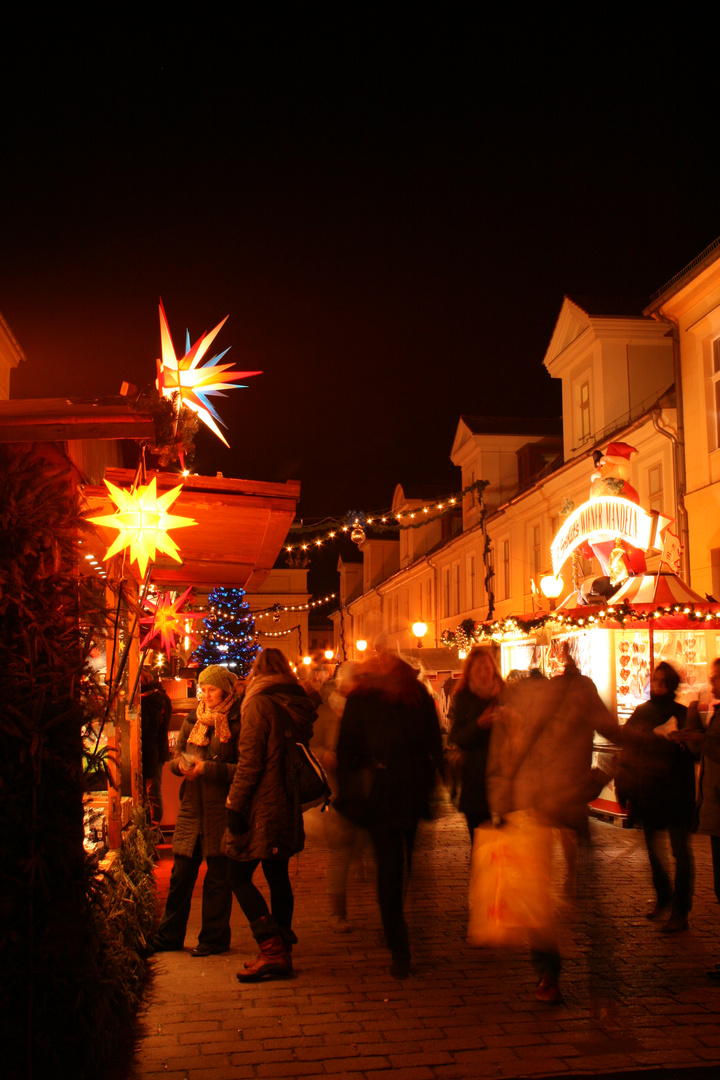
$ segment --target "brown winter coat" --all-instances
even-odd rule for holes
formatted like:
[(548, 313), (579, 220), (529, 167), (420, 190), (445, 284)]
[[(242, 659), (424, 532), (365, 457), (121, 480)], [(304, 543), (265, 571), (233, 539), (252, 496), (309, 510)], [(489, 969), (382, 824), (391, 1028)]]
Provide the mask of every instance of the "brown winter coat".
[[(228, 716), (232, 739), (222, 744), (213, 731), (210, 743), (204, 747), (190, 744), (195, 756), (205, 761), (204, 773), (196, 780), (183, 780), (180, 790), (181, 802), (173, 838), (172, 853), (191, 857), (198, 837), (202, 836), (202, 852), (204, 858), (220, 855), (223, 835), (226, 823), (225, 800), (235, 772), (237, 757), (237, 742), (240, 720), (239, 702), (233, 705)], [(183, 722), (176, 744), (175, 755), (170, 764), (171, 772), (183, 776), (179, 766), (180, 755), (186, 750), (188, 738), (195, 724), (197, 714), (193, 710)]]
[(587, 828), (590, 776), (594, 731), (615, 742), (621, 740), (621, 731), (602, 702), (594, 684), (589, 678), (573, 673), (550, 679), (525, 679), (508, 698), (508, 707), (502, 707), (492, 729), (487, 771), (488, 798), (493, 816), (503, 817), (514, 810), (534, 810), (542, 824), (571, 828), (583, 834)]
[(223, 842), (223, 853), (238, 861), (289, 857), (304, 847), (304, 832), (301, 819), (296, 833), (295, 809), (286, 792), (286, 745), (285, 732), (289, 723), (295, 740), (309, 745), (316, 713), (313, 704), (298, 683), (289, 681), (273, 681), (261, 692), (248, 694), (242, 705), (242, 718), (238, 746), (238, 763), (226, 802), (227, 808), (239, 813), (248, 826), (245, 832), (236, 834), (226, 831)]

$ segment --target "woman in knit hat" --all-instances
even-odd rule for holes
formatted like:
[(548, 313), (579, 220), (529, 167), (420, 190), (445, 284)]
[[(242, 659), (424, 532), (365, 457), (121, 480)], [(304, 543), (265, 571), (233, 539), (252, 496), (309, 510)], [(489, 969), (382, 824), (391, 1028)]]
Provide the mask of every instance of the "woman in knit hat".
[(221, 851), (221, 842), (226, 822), (225, 801), (236, 770), (240, 711), (237, 676), (222, 665), (210, 665), (199, 674), (198, 683), (203, 695), (197, 707), (182, 724), (170, 769), (182, 778), (180, 807), (173, 838), (174, 860), (165, 912), (151, 946), (153, 952), (179, 950), (183, 948), (193, 891), (203, 857), (207, 864), (202, 896), (202, 924), (197, 946), (191, 950), (191, 956), (205, 956), (226, 952), (230, 945), (230, 921), (232, 893), (228, 880), (228, 863)]

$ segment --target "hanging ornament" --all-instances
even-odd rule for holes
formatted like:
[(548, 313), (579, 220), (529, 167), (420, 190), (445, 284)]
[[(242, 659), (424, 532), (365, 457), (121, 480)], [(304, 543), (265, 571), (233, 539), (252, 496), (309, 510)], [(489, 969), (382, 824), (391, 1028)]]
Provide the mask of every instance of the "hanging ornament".
[(159, 306), (160, 315), (162, 358), (157, 360), (158, 377), (155, 384), (162, 396), (172, 399), (174, 395), (178, 395), (178, 414), (182, 404), (192, 410), (221, 440), (225, 445), (230, 446), (215, 422), (224, 423), (208, 398), (215, 396), (225, 396), (224, 391), (242, 387), (234, 384), (234, 380), (261, 374), (261, 371), (231, 371), (232, 364), (221, 364), (217, 363), (229, 350), (227, 349), (208, 360), (204, 366), (198, 366), (227, 319), (227, 315), (209, 334), (203, 334), (191, 349), (188, 332), (186, 336), (186, 351), (183, 357), (176, 357), (162, 301)]
[(356, 522), (353, 526), (350, 536), (352, 541), (361, 549), (366, 539), (366, 533), (360, 524)]
[(190, 621), (204, 618), (203, 613), (182, 612), (182, 607), (187, 601), (192, 591), (192, 587), (188, 587), (182, 595), (173, 600), (171, 594), (167, 593), (155, 603), (146, 600), (146, 606), (154, 613), (150, 616), (141, 617), (139, 621), (141, 625), (146, 624), (149, 628), (145, 637), (140, 643), (140, 649), (145, 648), (153, 638), (159, 635), (161, 639), (161, 644), (169, 659), (172, 651), (176, 647), (175, 633), (189, 636), (192, 643), (197, 644), (199, 638), (186, 626)]
[(280, 621), (280, 604), (275, 604), (273, 608), (273, 621), (277, 623)]
[(118, 510), (113, 514), (87, 519), (92, 523), (119, 530), (118, 535), (104, 556), (104, 562), (125, 548), (130, 548), (130, 561), (137, 561), (141, 574), (145, 575), (148, 562), (155, 561), (157, 550), (181, 563), (176, 543), (167, 535), (167, 530), (198, 524), (194, 519), (170, 514), (167, 511), (182, 490), (182, 484), (161, 496), (157, 497), (156, 480), (154, 476), (150, 483), (133, 491), (118, 488), (106, 479), (105, 483)]

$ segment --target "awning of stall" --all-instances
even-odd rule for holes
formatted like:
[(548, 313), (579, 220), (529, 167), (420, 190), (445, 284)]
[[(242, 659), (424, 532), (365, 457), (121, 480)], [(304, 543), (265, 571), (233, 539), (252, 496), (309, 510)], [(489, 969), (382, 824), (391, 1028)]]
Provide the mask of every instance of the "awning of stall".
[[(156, 479), (158, 492), (162, 493), (182, 483), (183, 488), (173, 506), (173, 513), (195, 519), (197, 525), (185, 528), (177, 536), (181, 563), (159, 554), (152, 571), (152, 579), (155, 584), (176, 588), (192, 585), (197, 587), (234, 586), (250, 590), (257, 589), (264, 581), (278, 556), (293, 520), (300, 493), (300, 482), (291, 480), (281, 483), (192, 475), (185, 477), (176, 473), (147, 471), (147, 480)], [(105, 486), (85, 486), (84, 495), (89, 517), (101, 511), (110, 504)], [(119, 487), (129, 488), (135, 478), (134, 470), (107, 469), (106, 479)], [(137, 565), (133, 563), (129, 569), (137, 576)]]
[(698, 618), (714, 622), (720, 618), (720, 604), (701, 595), (694, 590), (672, 571), (660, 571), (656, 573), (629, 577), (614, 596), (608, 602), (608, 609), (624, 606), (637, 614), (651, 620), (657, 629), (681, 629), (687, 627), (691, 620), (697, 622)]
[(75, 398), (4, 400), (0, 402), (0, 443), (59, 442), (79, 440), (142, 439), (155, 440), (155, 427), (153, 418), (147, 413), (134, 408), (127, 398), (119, 396), (113, 399), (83, 400)]

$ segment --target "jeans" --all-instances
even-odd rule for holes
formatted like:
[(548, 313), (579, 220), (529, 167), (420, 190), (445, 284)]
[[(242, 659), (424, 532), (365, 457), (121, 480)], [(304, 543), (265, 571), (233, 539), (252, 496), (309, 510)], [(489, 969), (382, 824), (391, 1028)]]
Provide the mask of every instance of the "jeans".
[[(202, 842), (199, 836), (191, 857), (175, 854), (171, 875), (169, 892), (165, 910), (155, 939), (167, 949), (179, 949), (183, 946), (190, 912), (193, 892), (202, 860)], [(202, 923), (198, 941), (214, 950), (224, 951), (229, 948), (231, 937), (230, 921), (232, 902), (232, 892), (227, 880), (227, 860), (224, 856), (207, 857), (207, 869), (202, 890)]]
[(653, 829), (644, 824), (643, 828), (649, 859), (653, 883), (659, 905), (666, 906), (672, 902), (673, 912), (686, 917), (691, 909), (694, 889), (694, 863), (690, 841), (689, 829), (683, 826), (670, 826), (667, 830), (675, 863), (675, 879), (673, 888), (669, 875), (664, 865), (660, 851), (662, 830)]
[(410, 955), (408, 932), (403, 909), (403, 888), (406, 868), (410, 874), (416, 829), (416, 825), (409, 829), (369, 827), (376, 855), (378, 899), (386, 942), (394, 958), (409, 961)]

